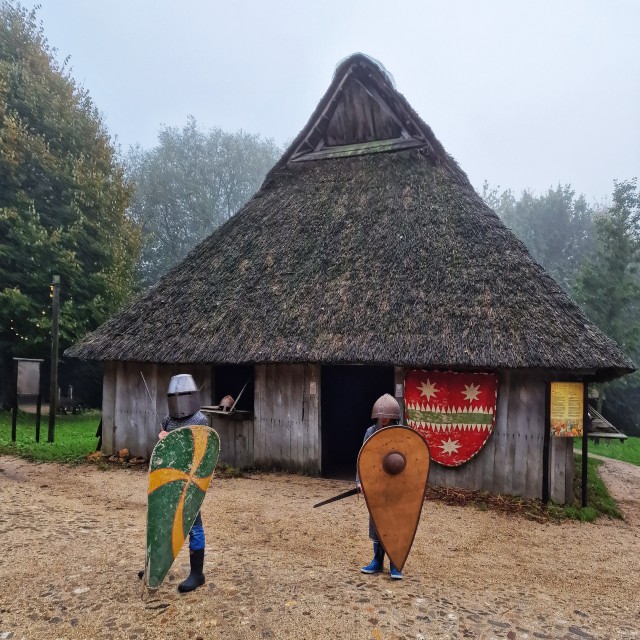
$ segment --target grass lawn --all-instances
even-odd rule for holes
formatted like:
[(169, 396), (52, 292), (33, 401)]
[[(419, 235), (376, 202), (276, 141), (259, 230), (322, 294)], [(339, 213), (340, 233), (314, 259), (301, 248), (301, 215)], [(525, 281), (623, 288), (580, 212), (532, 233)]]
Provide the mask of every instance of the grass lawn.
[(35, 442), (36, 424), (36, 415), (19, 411), (17, 417), (16, 442), (11, 442), (11, 432), (12, 416), (11, 411), (0, 411), (0, 454), (15, 455), (34, 461), (50, 461), (72, 463), (82, 462), (84, 457), (96, 449), (97, 443), (96, 433), (101, 416), (99, 410), (77, 415), (56, 415), (54, 439), (53, 443), (47, 442), (48, 432), (48, 415), (41, 416), (40, 433), (40, 443)]
[[(595, 454), (620, 460), (632, 463), (640, 466), (640, 438), (636, 437), (629, 437), (626, 441), (622, 442), (618, 441), (605, 441), (601, 439), (598, 444), (591, 441), (588, 442), (588, 453)], [(577, 442), (577, 447), (581, 447), (581, 443)]]

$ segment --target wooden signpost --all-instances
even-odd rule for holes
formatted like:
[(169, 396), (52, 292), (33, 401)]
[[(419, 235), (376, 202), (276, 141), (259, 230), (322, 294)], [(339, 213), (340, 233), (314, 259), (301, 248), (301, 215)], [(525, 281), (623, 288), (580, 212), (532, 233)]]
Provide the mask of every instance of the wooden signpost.
[(11, 439), (15, 443), (17, 435), (17, 411), (21, 399), (36, 400), (36, 442), (39, 442), (40, 438), (41, 404), (41, 369), (42, 359), (13, 358), (14, 362), (14, 390), (12, 406), (12, 426)]
[(582, 437), (582, 506), (586, 507), (588, 503), (587, 468), (588, 450), (587, 425), (588, 415), (588, 384), (583, 381), (553, 381), (548, 384), (546, 397), (545, 420), (546, 424), (543, 457), (543, 502), (547, 503), (549, 499), (549, 458), (550, 438), (573, 438)]

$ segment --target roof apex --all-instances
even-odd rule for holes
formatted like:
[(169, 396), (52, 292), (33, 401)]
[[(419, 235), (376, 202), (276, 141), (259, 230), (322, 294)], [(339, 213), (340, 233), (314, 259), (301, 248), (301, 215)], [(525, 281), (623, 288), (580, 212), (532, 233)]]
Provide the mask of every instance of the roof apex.
[(332, 82), (305, 126), (274, 168), (280, 168), (292, 162), (297, 162), (393, 151), (422, 146), (426, 152), (446, 156), (446, 152), (437, 141), (430, 129), (413, 110), (401, 94), (397, 92), (393, 77), (380, 62), (362, 53), (356, 53), (342, 60), (336, 67)]

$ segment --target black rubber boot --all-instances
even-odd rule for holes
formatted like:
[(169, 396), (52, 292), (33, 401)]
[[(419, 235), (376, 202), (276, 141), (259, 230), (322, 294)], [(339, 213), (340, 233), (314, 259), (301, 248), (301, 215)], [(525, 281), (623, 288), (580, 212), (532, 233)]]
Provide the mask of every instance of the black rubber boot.
[(182, 593), (194, 590), (205, 583), (205, 578), (203, 573), (204, 555), (204, 549), (200, 550), (194, 550), (190, 551), (190, 566), (191, 570), (190, 574), (186, 580), (179, 584), (178, 589)]

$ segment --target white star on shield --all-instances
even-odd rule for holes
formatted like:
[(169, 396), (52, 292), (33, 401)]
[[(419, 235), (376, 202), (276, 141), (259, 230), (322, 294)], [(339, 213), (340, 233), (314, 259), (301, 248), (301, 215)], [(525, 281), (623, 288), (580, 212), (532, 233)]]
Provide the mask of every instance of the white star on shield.
[(480, 385), (470, 384), (472, 385), (465, 385), (465, 390), (461, 392), (465, 397), (467, 401), (472, 401), (477, 399), (480, 393)]
[(433, 396), (437, 394), (438, 390), (436, 387), (435, 383), (431, 383), (428, 378), (426, 384), (422, 382), (419, 389), (421, 394), (425, 396), (429, 400)]
[(439, 446), (442, 448), (443, 453), (452, 454), (458, 453), (457, 452), (460, 447), (458, 440), (453, 440), (450, 438), (446, 441), (443, 440)]

